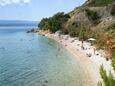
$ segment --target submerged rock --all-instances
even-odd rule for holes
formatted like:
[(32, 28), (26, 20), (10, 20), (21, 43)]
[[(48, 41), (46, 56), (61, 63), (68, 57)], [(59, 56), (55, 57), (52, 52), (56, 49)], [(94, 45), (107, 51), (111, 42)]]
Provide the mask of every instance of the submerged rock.
[(48, 80), (45, 80), (45, 83), (48, 83)]
[(36, 33), (40, 31), (36, 28), (34, 28), (32, 29), (27, 31), (27, 33)]

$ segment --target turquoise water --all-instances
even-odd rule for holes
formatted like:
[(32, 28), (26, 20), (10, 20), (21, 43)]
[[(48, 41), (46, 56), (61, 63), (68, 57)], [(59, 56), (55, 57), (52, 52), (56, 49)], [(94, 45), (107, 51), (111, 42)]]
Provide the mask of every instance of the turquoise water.
[(7, 29), (1, 30), (0, 28), (0, 86), (83, 86), (84, 80), (82, 69), (80, 66), (79, 62), (77, 62), (76, 58), (75, 58), (64, 48), (55, 41), (42, 36), (30, 33), (28, 34), (25, 29)]

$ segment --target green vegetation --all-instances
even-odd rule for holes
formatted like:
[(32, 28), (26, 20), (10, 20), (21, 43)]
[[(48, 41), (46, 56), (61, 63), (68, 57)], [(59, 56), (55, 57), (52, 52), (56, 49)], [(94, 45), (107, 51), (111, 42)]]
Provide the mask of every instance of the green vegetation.
[(67, 27), (69, 28), (66, 30), (68, 30), (68, 34), (72, 37), (78, 37), (79, 33), (79, 30), (81, 30), (74, 25), (71, 25)]
[(114, 36), (115, 34), (115, 23), (111, 24), (107, 29), (106, 27), (105, 31), (108, 32)]
[(114, 4), (111, 11), (111, 15), (115, 16), (115, 6)]
[[(78, 22), (75, 22), (71, 23), (67, 23), (69, 24), (66, 28), (66, 30), (71, 37), (78, 37), (79, 35), (80, 30), (79, 25), (79, 23)], [(64, 30), (63, 33), (65, 33)]]
[(84, 41), (90, 38), (93, 38), (94, 36), (94, 32), (90, 30), (90, 29), (85, 27), (81, 27), (80, 29), (79, 36), (78, 36), (80, 40), (83, 40)]
[(98, 24), (99, 22), (100, 17), (99, 16), (97, 13), (97, 12), (87, 9), (86, 10), (86, 15), (88, 16), (89, 20), (91, 20), (94, 24)]
[(88, 15), (89, 19), (94, 20), (98, 20), (99, 18), (98, 14), (94, 11), (87, 9), (86, 8), (87, 17)]
[(65, 32), (63, 30), (64, 35), (65, 33), (66, 31), (67, 33), (68, 34), (72, 37), (79, 37), (79, 39), (84, 41), (88, 39), (89, 38), (94, 37), (95, 34), (94, 33), (90, 28), (87, 27), (89, 26), (79, 23), (81, 22), (74, 22), (70, 23), (67, 24), (70, 24), (66, 27), (65, 31), (66, 30)]
[(111, 2), (115, 0), (91, 0), (91, 2), (87, 5), (92, 6), (108, 6), (106, 5), (113, 3)]
[(115, 80), (111, 73), (108, 75), (107, 74), (102, 65), (100, 68), (100, 73), (103, 80), (105, 86), (114, 86), (115, 84)]
[(39, 29), (48, 30), (49, 30), (53, 33), (59, 30), (59, 29), (63, 29), (64, 27), (63, 28), (64, 24), (63, 26), (64, 22), (66, 22), (68, 19), (69, 18), (71, 17), (67, 14), (64, 14), (64, 12), (60, 12), (56, 14), (52, 17), (48, 18), (46, 18), (42, 19), (38, 26), (41, 28)]
[(112, 66), (115, 71), (115, 51), (113, 51), (112, 54), (113, 57), (112, 62)]
[(112, 62), (112, 66), (115, 71), (115, 59), (113, 59)]
[(97, 31), (93, 31), (89, 28), (84, 25), (80, 25), (79, 23), (75, 23), (75, 22), (71, 24), (67, 27), (69, 29), (66, 29), (69, 35), (73, 37), (77, 37), (81, 40), (85, 41), (90, 38), (94, 38), (97, 40), (93, 43), (97, 46), (98, 49), (106, 49), (108, 52), (109, 49), (108, 48), (112, 45), (107, 44), (107, 41), (112, 40), (112, 37), (110, 33), (107, 35), (106, 32), (103, 32), (99, 31), (101, 32)]
[(113, 24), (109, 26), (106, 30), (107, 31), (111, 30), (115, 31), (115, 23), (113, 23)]
[(114, 52), (113, 50), (112, 55), (115, 60), (115, 51)]
[(48, 18), (43, 18), (40, 22), (38, 26), (39, 28), (40, 26), (40, 29), (46, 30), (50, 28), (52, 26), (49, 25), (50, 23)]

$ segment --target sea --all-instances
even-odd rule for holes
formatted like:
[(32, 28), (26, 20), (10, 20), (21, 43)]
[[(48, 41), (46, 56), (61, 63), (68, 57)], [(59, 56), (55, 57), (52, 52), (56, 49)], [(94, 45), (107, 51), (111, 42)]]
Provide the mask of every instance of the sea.
[(27, 31), (33, 28), (36, 28), (38, 24), (36, 23), (38, 22), (16, 21), (1, 21), (0, 24), (0, 86), (85, 86), (84, 83), (85, 79), (83, 70), (76, 58), (67, 50), (61, 45), (54, 40), (48, 38), (37, 34), (31, 33), (26, 33)]

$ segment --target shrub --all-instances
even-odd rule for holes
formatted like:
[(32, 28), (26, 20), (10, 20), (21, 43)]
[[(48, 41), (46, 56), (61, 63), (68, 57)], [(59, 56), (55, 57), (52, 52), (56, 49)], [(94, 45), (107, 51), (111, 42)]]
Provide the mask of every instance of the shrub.
[(115, 31), (115, 23), (111, 24), (107, 29), (106, 27), (105, 31), (110, 31), (111, 30)]
[(87, 9), (85, 10), (86, 12), (87, 17), (88, 15), (89, 20), (91, 20), (94, 24), (98, 24), (99, 22), (100, 17), (99, 16), (97, 13), (97, 12)]
[(71, 25), (68, 27), (69, 35), (73, 37), (78, 37), (79, 33), (79, 28), (75, 27), (77, 26)]
[(100, 74), (103, 80), (105, 86), (114, 86), (115, 84), (115, 80), (111, 73), (107, 76), (107, 74), (103, 67), (103, 64), (100, 68)]
[(96, 44), (98, 48), (105, 49), (109, 49), (107, 48), (111, 46), (108, 44), (107, 45), (107, 41), (110, 41), (110, 38), (112, 40), (111, 34), (106, 35), (108, 34), (104, 32), (96, 32)]
[(113, 59), (112, 62), (112, 66), (115, 71), (115, 59)]
[(87, 5), (92, 6), (108, 6), (106, 5), (113, 3), (111, 2), (115, 0), (91, 0), (91, 2)]

